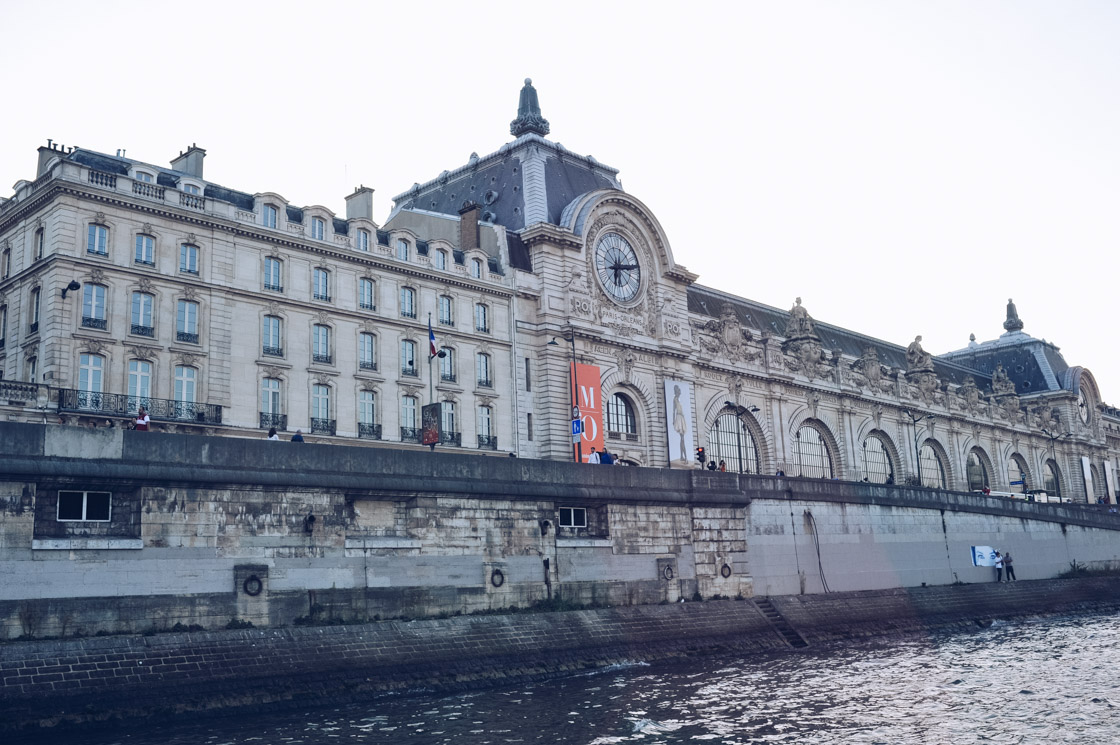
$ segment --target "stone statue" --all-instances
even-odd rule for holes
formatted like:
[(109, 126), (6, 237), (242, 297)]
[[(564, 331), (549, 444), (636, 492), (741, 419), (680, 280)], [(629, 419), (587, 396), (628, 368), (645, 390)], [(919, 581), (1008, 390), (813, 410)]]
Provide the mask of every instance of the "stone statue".
[(1007, 395), (1015, 393), (1015, 384), (1009, 378), (1001, 363), (998, 363), (993, 373), (991, 386), (994, 394), (999, 395)]
[(925, 371), (933, 369), (932, 360), (932, 356), (921, 347), (922, 336), (918, 335), (912, 343), (907, 347), (906, 354), (906, 358), (908, 366), (908, 371)]
[(801, 298), (797, 297), (794, 304), (789, 313), (790, 317), (787, 323), (786, 334), (787, 338), (795, 338), (799, 337), (810, 336), (814, 334), (814, 329), (813, 322), (807, 311), (801, 304)]
[(1017, 313), (1017, 309), (1011, 298), (1009, 297), (1006, 312), (1006, 319), (1003, 326), (1008, 332), (1022, 331), (1024, 325)]

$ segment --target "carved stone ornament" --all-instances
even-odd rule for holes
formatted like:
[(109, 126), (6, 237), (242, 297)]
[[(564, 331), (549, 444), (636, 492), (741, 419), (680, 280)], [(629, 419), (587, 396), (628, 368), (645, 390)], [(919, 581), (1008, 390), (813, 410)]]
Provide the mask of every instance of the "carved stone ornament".
[(2, 305), (6, 304), (7, 300), (7, 299), (6, 295), (2, 292), (0, 292), (0, 305)]
[(846, 371), (844, 376), (845, 382), (876, 392), (888, 393), (892, 390), (893, 386), (889, 376), (889, 370), (880, 363), (876, 347), (866, 346), (860, 359), (851, 364), (850, 370)]
[(922, 338), (919, 334), (915, 339), (906, 349), (907, 372), (933, 372), (933, 367), (932, 356), (922, 348), (921, 342)]
[(313, 379), (316, 385), (325, 386), (330, 386), (331, 382), (330, 376), (319, 373), (319, 374), (314, 375)]
[(81, 347), (81, 351), (89, 354), (98, 355), (102, 355), (106, 348), (106, 343), (96, 340), (85, 340)]
[(331, 318), (329, 314), (324, 311), (320, 311), (316, 316), (317, 323), (324, 325), (330, 324)]
[(804, 339), (799, 341), (787, 342), (784, 346), (786, 368), (791, 371), (803, 374), (811, 380), (818, 378), (828, 378), (831, 369), (824, 357), (822, 345), (817, 341), (810, 339)]
[(153, 289), (153, 285), (150, 279), (146, 277), (142, 277), (138, 283), (138, 287), (140, 291), (147, 294), (151, 294)]
[(378, 386), (374, 383), (369, 381), (364, 381), (359, 385), (359, 390), (373, 393), (378, 395), (379, 391)]
[(268, 304), (268, 315), (279, 315), (280, 311), (280, 304), (274, 301)]
[(94, 267), (90, 272), (88, 276), (90, 282), (100, 284), (105, 282), (105, 273), (102, 269)]
[(881, 422), (884, 411), (882, 404), (876, 403), (872, 408), (872, 416), (874, 420), (876, 429), (882, 429), (882, 424)]
[(376, 325), (369, 319), (364, 319), (360, 325), (360, 329), (364, 332), (371, 333), (375, 333), (377, 329)]
[(1010, 379), (1003, 367), (1001, 363), (997, 363), (995, 370), (993, 372), (991, 385), (992, 391), (995, 396), (1015, 395), (1016, 390), (1015, 384)]
[(414, 397), (418, 397), (422, 390), (420, 386), (404, 384), (399, 386), (405, 395)]
[(807, 311), (801, 304), (801, 298), (797, 297), (793, 306), (790, 310), (785, 332), (786, 337), (792, 339), (803, 337), (816, 337), (815, 332), (814, 323)]
[[(38, 343), (33, 343), (24, 348), (24, 355), (25, 359), (29, 359), (38, 356)], [(103, 345), (99, 342), (89, 342), (86, 351), (92, 354), (101, 354), (103, 350)]]
[(152, 348), (143, 346), (128, 346), (126, 349), (129, 357), (140, 360), (151, 360), (155, 355), (156, 350)]
[(152, 234), (152, 227), (150, 223), (143, 223), (141, 230), (142, 233), (148, 234)]
[(275, 366), (263, 366), (262, 371), (264, 377), (274, 379), (283, 380), (285, 373), (283, 369)]
[(741, 397), (745, 386), (744, 379), (739, 375), (734, 375), (730, 377), (728, 384), (728, 392), (732, 400), (736, 405), (740, 404)]
[(477, 405), (489, 407), (495, 402), (495, 397), (481, 395), (476, 397)]
[(186, 237), (186, 242), (190, 244), (197, 244), (197, 238), (194, 233), (188, 233)]
[(573, 268), (570, 275), (566, 290), (569, 298), (568, 302), (571, 314), (578, 317), (591, 318), (594, 311), (594, 306), (591, 300), (592, 295), (591, 288), (585, 273), (578, 268)]
[(198, 293), (195, 287), (188, 285), (183, 288), (182, 293), (182, 297), (187, 300), (193, 301), (197, 300)]
[(694, 325), (695, 334), (702, 351), (706, 354), (733, 362), (757, 362), (761, 357), (761, 352), (751, 349), (748, 345), (753, 339), (751, 332), (741, 324), (737, 313), (731, 304), (725, 303), (722, 307), (719, 319), (713, 319), (706, 322)]
[(808, 405), (814, 419), (818, 418), (818, 410), (821, 400), (820, 393), (814, 392), (809, 396)]
[(621, 380), (628, 383), (632, 382), (632, 375), (633, 367), (636, 357), (631, 349), (620, 349), (616, 354)]
[(177, 355), (176, 360), (178, 364), (183, 366), (192, 367), (196, 365), (198, 359), (196, 355), (184, 353)]
[(95, 222), (100, 223), (106, 223), (106, 216), (104, 212), (99, 211), (95, 213)]
[(974, 414), (980, 405), (980, 391), (970, 375), (957, 390), (957, 395), (961, 402), (963, 409)]
[(944, 397), (939, 391), (941, 384), (940, 380), (934, 372), (908, 372), (907, 377), (911, 396), (920, 400), (927, 405), (943, 403)]

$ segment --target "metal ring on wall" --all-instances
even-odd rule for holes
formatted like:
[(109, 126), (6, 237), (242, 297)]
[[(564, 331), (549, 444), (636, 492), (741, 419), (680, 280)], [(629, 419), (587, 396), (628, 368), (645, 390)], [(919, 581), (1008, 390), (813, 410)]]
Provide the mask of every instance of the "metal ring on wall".
[(662, 571), (662, 575), (665, 580), (671, 581), (674, 577), (674, 571), (672, 565), (666, 565)]
[(243, 583), (243, 589), (246, 594), (254, 597), (260, 595), (263, 590), (263, 582), (258, 576), (254, 574), (245, 579)]
[(731, 567), (727, 564), (723, 564), (721, 568), (721, 573), (722, 577), (727, 578), (731, 576), (732, 572)]
[(505, 582), (504, 573), (499, 569), (494, 569), (491, 574), (490, 581), (494, 587), (501, 587)]

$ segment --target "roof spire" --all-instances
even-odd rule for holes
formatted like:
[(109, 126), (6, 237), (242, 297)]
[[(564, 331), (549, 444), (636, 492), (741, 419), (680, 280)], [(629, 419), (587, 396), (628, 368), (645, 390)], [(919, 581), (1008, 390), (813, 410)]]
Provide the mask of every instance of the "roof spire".
[(1007, 332), (1012, 332), (1021, 331), (1024, 326), (1017, 313), (1017, 309), (1011, 298), (1009, 298), (1006, 313), (1006, 319), (1003, 326)]
[(537, 92), (533, 86), (530, 78), (526, 78), (524, 86), (520, 91), (520, 95), (517, 118), (511, 122), (510, 129), (511, 134), (518, 137), (528, 133), (534, 133), (545, 137), (549, 132), (549, 122), (542, 117), (538, 101)]

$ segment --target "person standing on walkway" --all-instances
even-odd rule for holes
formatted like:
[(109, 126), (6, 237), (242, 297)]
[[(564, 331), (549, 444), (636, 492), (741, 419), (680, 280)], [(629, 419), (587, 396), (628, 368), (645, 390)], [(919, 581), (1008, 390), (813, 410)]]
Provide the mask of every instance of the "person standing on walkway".
[(592, 447), (587, 463), (592, 464), (600, 464), (601, 460), (600, 456), (595, 447)]
[(150, 427), (150, 417), (145, 407), (140, 405), (137, 416), (134, 422), (134, 430), (141, 431), (148, 431)]
[(1002, 576), (1004, 564), (1004, 560), (999, 551), (997, 551), (995, 555), (995, 565), (997, 575), (996, 579), (997, 583), (1002, 581)]
[(300, 443), (304, 442), (304, 438), (303, 438), (301, 429), (297, 429), (295, 433), (291, 438), (291, 442), (300, 442)]
[(1010, 551), (1003, 556), (1003, 564), (1006, 574), (1006, 581), (1010, 582), (1016, 579), (1013, 567), (1013, 560)]

